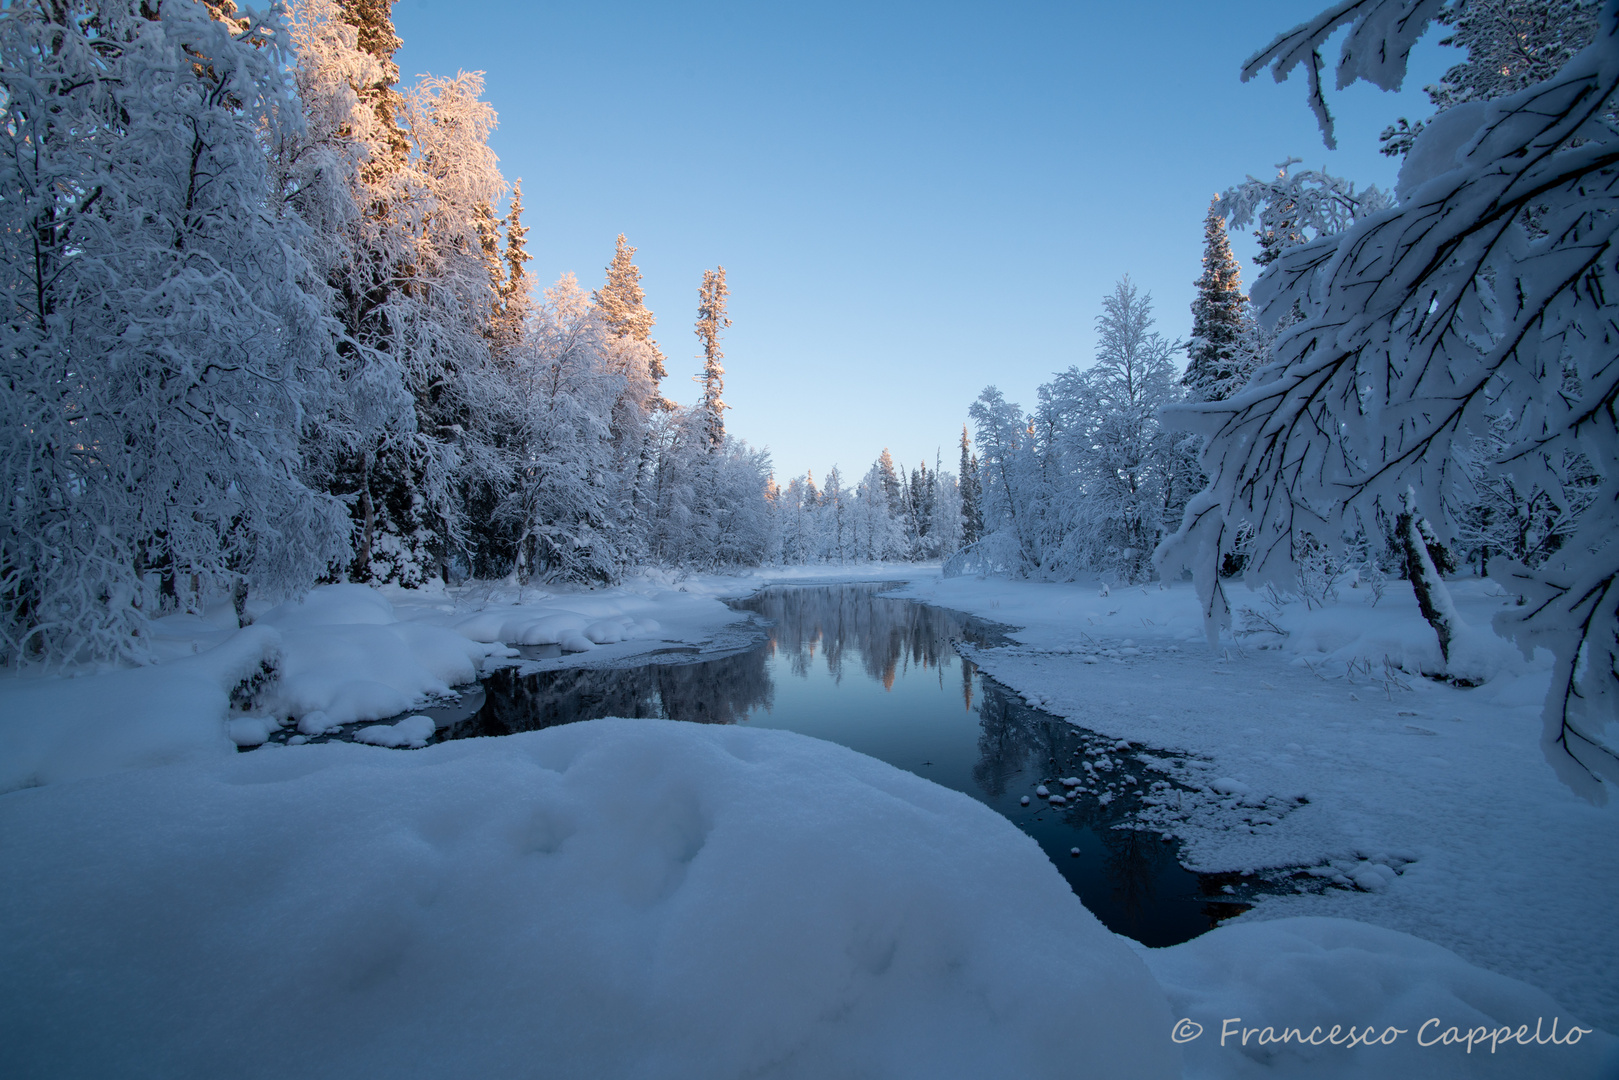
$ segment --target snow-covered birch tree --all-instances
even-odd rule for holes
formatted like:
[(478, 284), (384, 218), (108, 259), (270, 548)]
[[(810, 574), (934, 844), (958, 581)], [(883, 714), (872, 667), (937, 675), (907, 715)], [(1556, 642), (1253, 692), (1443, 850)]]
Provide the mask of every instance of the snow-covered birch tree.
[(0, 415), (7, 445), (0, 457), (0, 653), (7, 660), (134, 656), (145, 617), (240, 580), (273, 592), (299, 587), (342, 554), (342, 506), (303, 483), (298, 444), (309, 418), (324, 409), (332, 335), (322, 309), (323, 284), (300, 253), (300, 230), (275, 193), (264, 146), (299, 121), (287, 84), (279, 12), (226, 22), (190, 0), (44, 3), (19, 0), (0, 9), (0, 262), (8, 308), (0, 323)]

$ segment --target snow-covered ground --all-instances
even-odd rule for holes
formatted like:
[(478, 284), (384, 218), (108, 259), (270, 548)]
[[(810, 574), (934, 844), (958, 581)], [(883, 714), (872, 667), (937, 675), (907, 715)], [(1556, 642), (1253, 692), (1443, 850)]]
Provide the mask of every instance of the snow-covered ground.
[[(1599, 1031), (1571, 1045), (1500, 1043), (1526, 1024), (1619, 1028), (1613, 904), (1619, 873), (1616, 812), (1585, 805), (1555, 782), (1537, 747), (1545, 667), (1478, 645), (1490, 681), (1467, 691), (1400, 674), (1382, 659), (1422, 667), (1427, 629), (1395, 586), (1373, 610), (1354, 591), (1325, 611), (1272, 613), (1278, 628), (1216, 658), (1204, 642), (1189, 588), (1126, 590), (937, 577), (937, 569), (903, 565), (763, 573), (743, 578), (647, 576), (607, 591), (478, 586), (428, 594), (331, 587), (232, 631), (223, 617), (168, 620), (158, 646), (171, 659), (140, 670), (0, 680), (0, 937), (0, 1074), (22, 1076), (532, 1075), (582, 1076), (1062, 1076), (1085, 1064), (1102, 1076), (1610, 1076), (1619, 1046)], [(1310, 865), (1363, 887), (1267, 901), (1240, 921), (1173, 949), (1144, 950), (1101, 929), (1030, 839), (975, 801), (836, 746), (775, 731), (608, 720), (410, 751), (420, 720), (374, 730), (367, 745), (332, 743), (236, 752), (290, 717), (303, 733), (410, 712), (511, 655), (502, 642), (561, 645), (564, 663), (619, 664), (672, 644), (729, 652), (749, 639), (722, 599), (771, 582), (910, 579), (910, 594), (1016, 626), (1021, 645), (974, 658), (1030, 699), (1099, 732), (1193, 754), (1184, 780), (1202, 792), (1154, 809), (1201, 869)], [(1261, 1044), (1261, 1029), (1334, 1025), (1408, 1029), (1382, 1046)], [(1462, 612), (1480, 626), (1494, 600), (1479, 583), (1460, 584)], [(1431, 1041), (1451, 1026), (1495, 1046), (1420, 1045), (1419, 1024)], [(1246, 1047), (1220, 1031), (1235, 1016), (1255, 1033)], [(1183, 1016), (1203, 1032), (1177, 1044), (1170, 1026)]]
[(1489, 633), (1489, 616), (1504, 602), (1489, 581), (1453, 581), (1458, 607), (1473, 629), (1473, 662), (1490, 680), (1467, 690), (1408, 673), (1440, 667), (1437, 643), (1404, 582), (1392, 582), (1374, 608), (1364, 590), (1343, 589), (1337, 602), (1310, 612), (1293, 602), (1276, 612), (1239, 587), (1234, 601), (1270, 617), (1288, 636), (1260, 632), (1230, 641), (1218, 654), (1209, 649), (1190, 585), (1102, 590), (1095, 583), (1065, 585), (956, 578), (919, 580), (908, 594), (1017, 626), (1019, 647), (977, 652), (981, 667), (1048, 710), (1103, 734), (1196, 755), (1201, 764), (1179, 772), (1204, 793), (1158, 807), (1157, 819), (1183, 839), (1193, 869), (1218, 872), (1324, 863), (1362, 887), (1269, 899), (1241, 919), (1247, 922), (1297, 915), (1338, 915), (1415, 935), (1453, 950), (1471, 962), (1543, 988), (1576, 1016), (1619, 1030), (1619, 806), (1593, 807), (1557, 781), (1538, 746), (1549, 663), (1529, 661)]

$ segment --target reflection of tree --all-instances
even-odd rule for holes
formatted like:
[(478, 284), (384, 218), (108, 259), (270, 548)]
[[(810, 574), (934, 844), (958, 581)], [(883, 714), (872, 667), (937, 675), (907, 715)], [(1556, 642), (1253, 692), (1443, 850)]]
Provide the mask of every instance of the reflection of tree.
[[(1062, 719), (1030, 707), (1003, 685), (983, 677), (980, 682), (978, 760), (973, 769), (973, 779), (989, 798), (1003, 796), (1014, 783), (1029, 783), (1028, 777), (1054, 779), (1083, 771), (1077, 759), (1088, 744), (1110, 745)], [(1161, 874), (1175, 865), (1174, 848), (1161, 843), (1154, 832), (1113, 827), (1130, 820), (1138, 807), (1133, 797), (1114, 798), (1106, 807), (1091, 796), (1082, 796), (1060, 812), (1065, 822), (1094, 831), (1107, 850), (1106, 866), (1114, 897), (1129, 925), (1122, 932), (1132, 932), (1149, 914), (1155, 900), (1155, 885)]]
[(979, 761), (974, 768), (974, 780), (991, 796), (1004, 794), (1011, 779), (1021, 773), (1028, 772), (1038, 777), (1068, 775), (1062, 770), (1084, 743), (1081, 730), (1061, 719), (1029, 707), (1003, 685), (983, 677), (980, 681), (980, 716)]
[(733, 606), (755, 612), (773, 624), (768, 650), (785, 654), (794, 675), (806, 676), (819, 649), (830, 675), (840, 679), (846, 650), (858, 651), (864, 673), (891, 689), (896, 677), (910, 668), (939, 669), (958, 662), (953, 643), (963, 640), (983, 641), (994, 633), (961, 613), (896, 598), (877, 596), (888, 585), (873, 584), (811, 587), (798, 586), (767, 589)]
[(795, 675), (806, 676), (819, 653), (833, 679), (841, 677), (847, 649), (858, 653), (865, 674), (891, 688), (895, 676), (910, 666), (941, 669), (957, 660), (952, 644), (961, 639), (987, 641), (994, 633), (961, 614), (896, 598), (877, 597), (884, 585), (824, 586), (768, 589), (734, 606), (755, 611), (774, 625), (764, 647), (723, 659), (693, 663), (653, 664), (637, 668), (556, 670), (519, 676), (511, 669), (496, 670), (485, 681), (487, 699), (482, 711), (448, 731), (447, 738), (507, 734), (604, 716), (659, 717), (707, 723), (736, 723), (755, 707), (768, 707), (774, 698), (766, 661), (777, 652), (785, 653)]
[[(973, 769), (973, 779), (991, 798), (1006, 794), (1012, 780), (1027, 771), (1041, 772), (1030, 762), (1031, 746), (1026, 727), (1014, 714), (1011, 708), (1009, 695), (1004, 692), (985, 692), (979, 704), (980, 732), (978, 741), (979, 759)], [(971, 689), (969, 683), (965, 691), (970, 701)], [(996, 686), (986, 680), (984, 684), (987, 689)]]
[(1139, 926), (1154, 898), (1155, 884), (1164, 862), (1171, 857), (1154, 834), (1144, 830), (1107, 828), (1099, 833), (1107, 854), (1108, 875), (1113, 885), (1113, 897), (1123, 910), (1131, 931)]
[(763, 650), (755, 649), (742, 654), (699, 663), (650, 665), (626, 669), (568, 669), (519, 675), (512, 669), (496, 670), (485, 679), (486, 703), (477, 714), (455, 726), (446, 736), (452, 738), (507, 734), (608, 716), (659, 717), (705, 723), (736, 723), (754, 707), (771, 705), (773, 695)]

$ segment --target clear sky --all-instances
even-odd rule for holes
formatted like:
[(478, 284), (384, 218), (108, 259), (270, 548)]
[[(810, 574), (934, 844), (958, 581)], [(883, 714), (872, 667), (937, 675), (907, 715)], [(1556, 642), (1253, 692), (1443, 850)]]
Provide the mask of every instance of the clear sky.
[[(657, 339), (670, 361), (665, 393), (689, 404), (701, 365), (692, 328), (703, 269), (725, 265), (734, 325), (724, 338), (728, 431), (772, 450), (778, 480), (838, 464), (847, 478), (860, 476), (886, 445), (907, 468), (941, 450), (950, 469), (969, 403), (990, 383), (1027, 408), (1052, 371), (1091, 364), (1099, 299), (1126, 273), (1154, 297), (1161, 333), (1185, 338), (1210, 195), (1291, 155), (1357, 181), (1392, 187), (1397, 165), (1376, 153), (1378, 131), (1398, 115), (1427, 116), (1421, 89), (1461, 55), (1426, 38), (1400, 96), (1361, 84), (1333, 95), (1341, 150), (1326, 152), (1304, 99), (1304, 80), (1239, 82), (1240, 63), (1275, 34), (1313, 16), (1328, 0), (1245, 0), (1239, 3), (868, 3), (734, 4), (397, 0), (402, 76), (481, 70), (501, 123), (491, 139), (508, 181), (522, 177), (533, 274), (544, 283), (572, 270), (586, 289), (599, 287), (619, 231), (636, 247)], [(1245, 267), (1254, 245), (1234, 237)]]

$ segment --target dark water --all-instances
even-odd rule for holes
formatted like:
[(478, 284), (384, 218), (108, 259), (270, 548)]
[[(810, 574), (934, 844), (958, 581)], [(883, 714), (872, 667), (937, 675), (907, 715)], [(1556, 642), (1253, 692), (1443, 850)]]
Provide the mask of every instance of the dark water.
[(1165, 777), (1136, 765), (1109, 741), (1032, 707), (956, 653), (957, 641), (988, 648), (1005, 643), (996, 627), (956, 612), (882, 595), (880, 584), (771, 588), (732, 605), (754, 613), (765, 639), (761, 646), (738, 655), (696, 662), (677, 656), (631, 669), (569, 669), (520, 675), (508, 668), (486, 677), (482, 704), (471, 716), (441, 710), (439, 738), (494, 736), (605, 716), (653, 717), (787, 729), (842, 744), (977, 798), (1012, 820), (1037, 840), (1083, 901), (1109, 928), (1155, 948), (1190, 939), (1244, 908), (1221, 895), (1221, 881), (1192, 874), (1176, 862), (1177, 844), (1164, 842), (1156, 832), (1113, 827), (1128, 822), (1138, 802), (1127, 793), (1105, 807), (1089, 796), (1060, 809), (1034, 797), (1027, 808), (1018, 801), (1043, 781), (1058, 792), (1057, 778), (1083, 773), (1081, 754), (1101, 747), (1130, 764), (1115, 771), (1137, 775), (1142, 786)]

